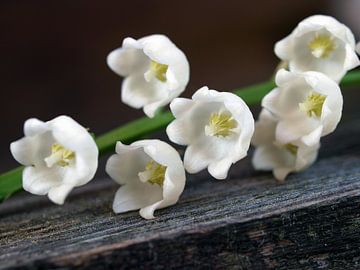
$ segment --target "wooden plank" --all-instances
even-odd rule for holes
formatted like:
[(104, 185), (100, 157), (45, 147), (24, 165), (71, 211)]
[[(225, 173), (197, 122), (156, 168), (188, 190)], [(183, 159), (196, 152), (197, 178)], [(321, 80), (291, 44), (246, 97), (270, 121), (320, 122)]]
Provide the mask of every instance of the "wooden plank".
[(122, 269), (219, 268), (245, 269), (250, 267), (287, 269), (294, 268), (354, 268), (360, 265), (360, 180), (360, 124), (357, 117), (348, 117), (334, 135), (324, 139), (319, 161), (305, 172), (290, 176), (283, 185), (275, 181), (269, 173), (256, 172), (251, 168), (250, 159), (245, 159), (232, 168), (229, 179), (225, 181), (210, 179), (207, 173), (189, 177), (187, 189), (177, 205), (156, 212), (157, 219), (150, 221), (144, 220), (135, 212), (118, 215), (112, 214), (111, 205), (117, 185), (107, 178), (100, 178), (90, 184), (75, 191), (64, 207), (52, 205), (45, 198), (22, 193), (0, 205), (0, 269), (63, 269), (67, 268), (88, 269)]

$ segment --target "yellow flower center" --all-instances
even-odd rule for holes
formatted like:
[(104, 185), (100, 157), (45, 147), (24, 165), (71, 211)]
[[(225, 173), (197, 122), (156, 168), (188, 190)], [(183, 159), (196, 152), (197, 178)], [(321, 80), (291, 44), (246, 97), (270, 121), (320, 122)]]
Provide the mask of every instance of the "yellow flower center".
[(158, 80), (162, 82), (166, 82), (166, 74), (168, 67), (168, 65), (161, 64), (153, 60), (151, 60), (150, 65), (150, 70)]
[(321, 117), (322, 110), (323, 104), (326, 98), (326, 96), (313, 92), (311, 92), (306, 98), (304, 102), (303, 103), (299, 103), (300, 110), (306, 112), (309, 117)]
[(313, 56), (317, 57), (315, 58), (320, 58), (325, 59), (329, 57), (331, 53), (335, 50), (336, 46), (334, 42), (333, 37), (328, 35), (316, 35), (312, 41), (308, 44), (308, 46)]
[(291, 153), (291, 154), (296, 155), (298, 150), (298, 146), (297, 146), (293, 144), (289, 143), (289, 144), (284, 145), (284, 148)]
[(75, 157), (75, 153), (72, 151), (57, 143), (54, 143), (51, 148), (51, 154), (49, 157), (45, 158), (45, 161), (48, 167), (52, 167), (55, 164), (64, 167), (68, 166), (70, 163)]
[(156, 184), (160, 186), (161, 187), (163, 187), (164, 180), (165, 178), (165, 174), (167, 167), (163, 166), (152, 160), (147, 163), (147, 164), (145, 168), (145, 171), (139, 173), (138, 175), (141, 181), (144, 182), (148, 182), (152, 184)]
[(209, 124), (205, 126), (205, 133), (207, 136), (226, 137), (233, 133), (233, 128), (234, 130), (237, 126), (237, 122), (232, 116), (229, 112), (221, 112), (217, 113), (212, 113), (210, 116), (209, 120)]

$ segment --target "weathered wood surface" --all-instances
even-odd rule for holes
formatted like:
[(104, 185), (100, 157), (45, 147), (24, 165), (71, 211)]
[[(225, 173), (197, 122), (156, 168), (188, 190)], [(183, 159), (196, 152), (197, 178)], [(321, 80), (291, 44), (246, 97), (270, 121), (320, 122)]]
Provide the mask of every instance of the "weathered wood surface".
[(346, 117), (337, 132), (324, 140), (319, 161), (305, 172), (290, 176), (283, 185), (275, 181), (269, 173), (253, 172), (248, 158), (232, 168), (229, 179), (225, 181), (210, 179), (206, 173), (189, 178), (188, 185), (179, 203), (172, 207), (157, 211), (155, 220), (149, 221), (141, 219), (137, 212), (115, 215), (110, 208), (117, 185), (107, 178), (99, 179), (90, 185), (77, 189), (68, 200), (64, 207), (52, 205), (45, 198), (22, 193), (9, 200), (0, 206), (0, 269), (171, 269), (175, 268), (196, 269), (262, 269), (271, 268), (284, 269), (343, 268), (347, 269), (360, 268), (360, 123), (357, 117)]

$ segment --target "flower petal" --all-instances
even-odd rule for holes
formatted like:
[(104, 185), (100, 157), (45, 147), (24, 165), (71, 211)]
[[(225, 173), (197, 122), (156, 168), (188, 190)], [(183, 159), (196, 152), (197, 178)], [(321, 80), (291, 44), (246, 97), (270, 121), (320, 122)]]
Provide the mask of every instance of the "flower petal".
[(169, 166), (166, 171), (163, 189), (163, 199), (159, 201), (147, 206), (140, 209), (140, 215), (146, 219), (150, 219), (154, 218), (154, 210), (164, 208), (176, 204), (185, 187), (185, 172), (181, 162), (180, 157), (174, 162), (173, 166)]
[(107, 57), (107, 64), (110, 68), (113, 71), (117, 74), (124, 77), (136, 72), (145, 72), (149, 64), (149, 58), (143, 53), (141, 49), (128, 47), (126, 48), (120, 48), (116, 49), (109, 53)]
[(79, 154), (75, 156), (75, 164), (71, 166), (66, 167), (66, 169), (62, 175), (62, 183), (76, 187), (81, 186), (86, 184), (94, 178), (97, 169), (98, 163), (98, 162), (97, 158), (86, 158), (86, 156), (83, 156)]
[(139, 209), (155, 203), (162, 200), (162, 190), (159, 186), (155, 185), (147, 184), (138, 185), (134, 184), (126, 184), (118, 189), (118, 191), (116, 192), (113, 204), (113, 209), (115, 213), (122, 213)]
[(65, 148), (69, 149), (75, 153), (75, 163), (74, 167), (67, 167), (66, 173), (63, 174), (63, 182), (69, 185), (78, 186), (88, 183), (95, 175), (98, 165), (98, 158), (99, 152), (96, 144), (94, 140), (87, 130), (70, 117), (66, 116), (60, 116), (48, 122), (48, 126), (52, 131), (53, 136), (56, 142), (62, 144)]
[(159, 208), (162, 202), (162, 200), (155, 203), (142, 208), (141, 208), (139, 212), (141, 216), (145, 219), (154, 219), (154, 211)]
[(297, 140), (304, 136), (308, 135), (312, 132), (319, 127), (319, 122), (317, 119), (307, 118), (303, 119), (299, 117), (295, 117), (293, 118), (289, 118), (281, 121), (277, 124), (276, 131), (276, 140), (283, 144), (287, 144)]
[(291, 171), (292, 170), (288, 168), (284, 168), (278, 167), (280, 168), (276, 168), (273, 170), (273, 174), (275, 178), (279, 181), (284, 181), (287, 176)]
[[(231, 93), (212, 90), (205, 86), (195, 92), (191, 100), (181, 99), (175, 100), (170, 106), (176, 117), (176, 119), (167, 127), (167, 133), (171, 141), (184, 145), (188, 145), (184, 158), (184, 166), (189, 173), (196, 173), (212, 164), (208, 171), (217, 178), (222, 179), (226, 177), (229, 166), (237, 161), (246, 156), (254, 130), (254, 119), (246, 103), (239, 97)], [(232, 121), (237, 123), (231, 130), (230, 134), (224, 137), (210, 134), (206, 132), (212, 115), (222, 114), (223, 112), (231, 114)]]
[(210, 163), (212, 161), (210, 157), (209, 157), (204, 153), (202, 149), (202, 145), (199, 143), (195, 143), (197, 144), (192, 144), (188, 146), (185, 152), (184, 159), (184, 166), (187, 172), (191, 173), (192, 174), (197, 173), (206, 168)]
[(317, 143), (317, 144), (310, 147), (304, 146), (300, 146), (298, 149), (297, 157), (295, 167), (295, 171), (301, 171), (307, 168), (314, 163), (317, 157), (319, 148), (320, 148), (320, 143)]
[(344, 67), (346, 70), (350, 70), (355, 68), (359, 66), (360, 65), (360, 61), (359, 58), (353, 48), (351, 48), (351, 46), (347, 44), (345, 47), (346, 51), (346, 53), (347, 57), (345, 58)]
[(229, 169), (232, 164), (232, 160), (230, 158), (226, 158), (224, 159), (219, 161), (213, 162), (209, 164), (208, 169), (209, 172), (214, 178), (219, 179), (224, 179), (227, 177)]
[(23, 172), (23, 189), (33, 194), (39, 195), (43, 195), (47, 194), (52, 187), (57, 186), (61, 183), (61, 179), (59, 178), (59, 174), (54, 170), (50, 169), (46, 167), (34, 167), (30, 166), (25, 168)]
[(66, 148), (76, 152), (76, 154), (81, 155), (92, 161), (98, 157), (98, 149), (96, 144), (93, 138), (90, 134), (87, 129), (86, 129), (70, 117), (64, 115), (57, 117), (47, 123), (51, 130), (55, 140)]
[(163, 35), (152, 35), (137, 40), (142, 44), (144, 53), (150, 58), (155, 61), (162, 64), (168, 65), (171, 72), (174, 78), (178, 84), (177, 89), (173, 89), (179, 95), (185, 88), (189, 80), (189, 64), (187, 59), (184, 53), (167, 37)]
[(133, 183), (138, 181), (138, 173), (143, 171), (150, 159), (145, 153), (141, 147), (142, 146), (126, 145), (122, 144), (121, 142), (117, 142), (116, 147), (116, 154), (111, 156), (108, 160), (106, 164), (106, 171), (110, 177), (120, 184), (128, 184)]
[(292, 49), (293, 47), (291, 43), (292, 43), (292, 39), (291, 35), (279, 41), (275, 44), (274, 51), (275, 53), (280, 59), (285, 60), (291, 59), (292, 55)]
[[(353, 47), (355, 46), (355, 40), (354, 36), (349, 28), (345, 25), (341, 23), (333, 17), (324, 15), (313, 15), (303, 20), (299, 25), (306, 27), (309, 27), (309, 29), (314, 29), (314, 27), (318, 27), (319, 28), (324, 27), (330, 32), (342, 40), (348, 43)], [(308, 24), (310, 26), (305, 26)]]
[(122, 84), (122, 101), (126, 104), (132, 107), (136, 108), (140, 108), (157, 101), (163, 100), (168, 98), (168, 93), (166, 89), (166, 84), (163, 83), (157, 80), (152, 80), (149, 82), (146, 81), (142, 73), (136, 73), (131, 75), (124, 80)]
[(324, 136), (334, 131), (341, 118), (342, 114), (343, 104), (343, 97), (340, 88), (337, 83), (332, 80), (325, 75), (317, 72), (305, 72), (304, 75), (307, 82), (316, 92), (327, 97), (322, 105), (321, 121), (323, 125), (322, 136)]
[(163, 99), (163, 100), (155, 102), (145, 105), (143, 109), (145, 114), (149, 117), (152, 118), (154, 117), (158, 109), (169, 103), (171, 101), (168, 99)]
[[(27, 166), (24, 170), (23, 175), (23, 188), (31, 193), (39, 195), (44, 195), (48, 193), (50, 200), (58, 204), (63, 204), (66, 197), (73, 187), (82, 185), (87, 183), (94, 177), (98, 163), (98, 149), (94, 140), (87, 130), (71, 118), (67, 116), (60, 116), (45, 123), (36, 119), (31, 119), (25, 122), (24, 129), (25, 137), (11, 144), (11, 151), (15, 158), (21, 163)], [(52, 153), (52, 149), (55, 144), (59, 144), (62, 152), (69, 149), (71, 158), (69, 162), (64, 165), (56, 162), (48, 166), (45, 161)]]
[(169, 137), (171, 141), (177, 144), (182, 145), (186, 145), (190, 144), (192, 140), (192, 136), (191, 127), (189, 122), (188, 119), (176, 119), (168, 125), (166, 129), (167, 136)]
[(301, 140), (305, 145), (309, 146), (313, 146), (317, 144), (319, 144), (323, 128), (324, 127), (320, 126), (314, 130), (310, 133), (309, 134), (302, 137)]
[(158, 163), (164, 166), (169, 167), (177, 166), (182, 164), (181, 160), (177, 151), (172, 147), (168, 144), (162, 141), (155, 139), (151, 139), (153, 140), (143, 140), (137, 141), (132, 144), (132, 146), (142, 146), (145, 153), (152, 159)]
[(292, 83), (293, 81), (298, 79), (298, 75), (296, 73), (290, 72), (285, 69), (281, 69), (277, 71), (275, 78), (275, 82), (277, 86), (282, 87), (286, 86), (287, 85)]
[[(115, 197), (114, 206), (114, 211), (118, 213), (138, 209), (140, 208), (140, 215), (147, 219), (154, 218), (153, 214), (156, 209), (166, 207), (175, 204), (183, 191), (185, 184), (185, 171), (180, 157), (176, 150), (166, 143), (159, 140), (142, 140), (135, 142), (128, 147), (118, 142), (117, 149), (118, 155), (111, 157), (107, 164), (107, 172), (116, 180), (121, 183), (126, 182), (128, 183), (119, 189)], [(150, 159), (161, 165), (166, 167), (162, 188), (158, 185), (140, 181), (138, 175), (139, 172), (143, 171)], [(116, 168), (120, 160), (127, 164), (121, 164), (122, 168)], [(142, 156), (138, 157), (134, 155), (141, 152)], [(128, 174), (128, 179), (121, 179)], [(137, 164), (141, 164), (139, 168), (135, 168)], [(144, 158), (144, 162), (140, 161)]]
[(35, 155), (37, 151), (38, 142), (37, 141), (38, 138), (26, 137), (23, 138), (10, 144), (10, 150), (13, 156), (16, 160), (17, 161), (23, 165), (28, 166), (34, 165), (33, 164), (33, 162), (35, 158)]
[[(354, 51), (355, 43), (354, 35), (348, 27), (329, 16), (319, 15), (315, 15), (307, 18), (300, 22), (291, 34), (284, 39), (278, 42), (275, 47), (275, 52), (278, 57), (289, 62), (289, 70), (295, 72), (305, 72), (310, 70), (320, 72), (330, 76), (333, 80), (340, 81), (347, 71), (359, 65), (359, 61)], [(314, 56), (309, 44), (317, 37), (330, 37), (331, 45), (329, 54), (325, 57), (320, 57)]]
[(252, 114), (249, 108), (243, 100), (239, 97), (231, 93), (222, 93), (225, 97), (224, 104), (225, 108), (231, 112), (233, 118), (239, 123), (240, 133), (235, 144), (228, 154), (230, 153), (231, 157), (231, 162), (234, 163), (245, 157), (249, 148), (252, 136), (253, 136), (255, 127), (254, 124), (254, 119)]
[(266, 144), (260, 146), (256, 148), (253, 156), (252, 163), (255, 169), (260, 170), (272, 170), (276, 168), (283, 167), (293, 168), (295, 165), (295, 156), (286, 151), (279, 148), (272, 144)]
[(223, 100), (221, 99), (219, 101), (219, 97), (221, 98), (221, 96), (218, 91), (211, 90), (206, 86), (204, 86), (199, 89), (193, 94), (192, 99), (194, 101), (198, 101), (207, 102), (216, 101), (220, 102)]
[(273, 143), (274, 140), (275, 142), (275, 132), (277, 121), (277, 120), (274, 115), (267, 110), (266, 109), (262, 109), (259, 116), (259, 120), (255, 123), (255, 130), (254, 134), (252, 138), (252, 144), (256, 146), (258, 146), (262, 144), (269, 144)]
[[(185, 55), (169, 38), (163, 35), (150, 35), (137, 40), (130, 38), (126, 38), (123, 43), (123, 47), (115, 50), (108, 55), (107, 62), (111, 69), (119, 75), (128, 77), (122, 82), (122, 101), (129, 106), (136, 108), (144, 107), (144, 113), (150, 117), (154, 117), (157, 109), (171, 102), (171, 100), (178, 96), (184, 91), (189, 79), (189, 64)], [(166, 67), (165, 76), (164, 80), (155, 79), (151, 63), (155, 63)]]
[(194, 103), (191, 99), (183, 98), (176, 98), (171, 102), (170, 107), (171, 111), (175, 118), (180, 117), (188, 112), (194, 104)]
[(64, 184), (61, 185), (53, 187), (49, 190), (48, 195), (49, 199), (54, 203), (59, 205), (63, 205), (65, 200), (68, 195), (72, 190), (74, 187), (75, 186)]
[(276, 76), (276, 81), (280, 83), (279, 87), (274, 89), (265, 96), (262, 100), (262, 106), (269, 111), (280, 118), (284, 115), (289, 116), (296, 114), (299, 110), (299, 103), (303, 102), (308, 94), (311, 90), (311, 88), (304, 79), (302, 74), (292, 74), (283, 70), (279, 70)]
[(27, 136), (33, 136), (44, 133), (49, 130), (47, 124), (44, 122), (35, 118), (32, 118), (25, 121), (24, 126), (24, 135)]

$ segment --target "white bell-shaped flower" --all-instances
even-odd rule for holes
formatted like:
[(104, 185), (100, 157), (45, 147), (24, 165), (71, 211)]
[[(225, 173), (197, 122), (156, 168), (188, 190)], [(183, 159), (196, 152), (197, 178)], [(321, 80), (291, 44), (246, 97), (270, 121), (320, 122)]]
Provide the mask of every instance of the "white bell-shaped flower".
[(206, 87), (201, 87), (192, 97), (192, 99), (180, 98), (175, 99), (170, 105), (171, 110), (176, 119), (167, 127), (167, 134), (172, 142), (182, 145), (188, 145), (185, 152), (184, 161), (185, 169), (190, 173), (197, 173), (207, 167), (210, 174), (217, 179), (223, 179), (227, 177), (228, 171), (231, 165), (246, 156), (254, 130), (254, 119), (248, 107), (242, 99), (234, 94), (226, 92), (219, 92), (215, 90), (210, 90)]
[(110, 53), (107, 58), (107, 64), (117, 74), (125, 78), (122, 84), (122, 92), (121, 96), (124, 103), (134, 108), (143, 108), (146, 116), (153, 117), (157, 109), (169, 103), (183, 92), (189, 80), (189, 64), (185, 55), (167, 36), (157, 34), (144, 37), (140, 39), (136, 40), (132, 38), (124, 38), (122, 47), (115, 50)]
[(312, 146), (307, 146), (299, 140), (290, 142), (286, 144), (282, 144), (276, 141), (275, 134), (277, 123), (277, 119), (271, 113), (264, 109), (263, 109), (255, 126), (255, 132), (251, 143), (256, 147), (252, 161), (254, 168), (258, 170), (272, 170), (275, 178), (280, 181), (283, 181), (289, 173), (302, 171), (311, 165), (316, 160), (320, 144), (318, 143)]
[(10, 149), (12, 154), (17, 161), (25, 166), (23, 173), (23, 189), (31, 193), (38, 195), (44, 195), (48, 194), (49, 199), (56, 204), (63, 204), (67, 196), (73, 188), (87, 183), (94, 177), (98, 164), (98, 149), (94, 140), (87, 130), (71, 118), (67, 116), (60, 116), (50, 121), (46, 122), (35, 119), (30, 119), (25, 122), (24, 127), (24, 131), (25, 137), (10, 144)]
[(294, 73), (282, 69), (277, 72), (275, 80), (277, 87), (265, 96), (262, 101), (262, 106), (276, 116), (279, 120), (276, 130), (276, 140), (283, 144), (289, 143), (293, 141), (301, 140), (301, 142), (309, 146), (314, 146), (319, 142), (320, 138), (334, 131), (341, 118), (343, 105), (343, 98), (339, 86), (332, 80), (322, 73), (309, 71), (304, 73)]
[(354, 36), (349, 28), (332, 17), (321, 15), (315, 15), (307, 18), (300, 22), (291, 34), (282, 40), (276, 43), (275, 48), (275, 52), (278, 57), (284, 61), (288, 62), (290, 71), (298, 72), (313, 71), (322, 72), (334, 80), (339, 82), (346, 72), (356, 67), (360, 64), (359, 59), (355, 51), (355, 41)]
[(172, 147), (166, 143), (158, 140), (141, 140), (128, 145), (124, 145), (119, 141), (116, 146), (116, 154), (110, 157), (106, 165), (106, 171), (110, 176), (113, 179), (122, 186), (118, 190), (115, 196), (113, 204), (113, 209), (115, 213), (122, 213), (134, 210), (140, 209), (140, 215), (146, 219), (153, 219), (155, 210), (173, 205), (177, 202), (184, 189), (186, 179), (183, 164), (177, 151)]

